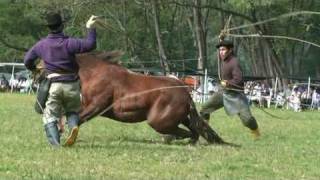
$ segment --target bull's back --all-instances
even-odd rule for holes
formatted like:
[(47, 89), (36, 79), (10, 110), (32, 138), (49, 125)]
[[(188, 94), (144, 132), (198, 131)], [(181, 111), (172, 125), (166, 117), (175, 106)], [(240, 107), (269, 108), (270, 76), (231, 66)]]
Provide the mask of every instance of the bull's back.
[(154, 94), (154, 96), (158, 96), (162, 94), (165, 94), (169, 96), (174, 99), (178, 97), (181, 98), (189, 99), (190, 95), (188, 91), (188, 86), (187, 86), (181, 81), (177, 79), (172, 78), (163, 76), (156, 76), (136, 75), (136, 74), (129, 78), (131, 83), (132, 82), (138, 82), (134, 84), (131, 85), (138, 91), (146, 91), (151, 93), (149, 94)]
[(170, 106), (173, 108), (178, 108), (182, 107), (188, 109), (190, 105), (190, 102), (192, 99), (188, 90), (188, 86), (187, 86), (181, 81), (177, 79), (172, 78), (163, 76), (145, 76), (141, 75), (143, 76), (137, 76), (136, 78), (145, 83), (144, 87), (146, 91), (150, 92), (150, 94), (146, 96), (148, 98), (145, 100), (149, 101), (149, 104), (154, 105), (157, 101), (161, 102), (164, 106)]

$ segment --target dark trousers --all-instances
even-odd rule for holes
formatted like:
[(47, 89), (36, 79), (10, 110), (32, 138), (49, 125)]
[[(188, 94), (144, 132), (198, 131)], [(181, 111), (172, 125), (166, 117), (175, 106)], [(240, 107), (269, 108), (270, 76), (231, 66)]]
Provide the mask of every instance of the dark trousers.
[[(224, 107), (224, 100), (223, 91), (219, 91), (212, 95), (202, 106), (200, 111), (200, 115), (206, 120), (209, 120), (210, 118), (210, 113), (211, 113), (223, 107)], [(250, 110), (249, 107), (245, 107), (240, 109), (238, 115), (239, 116), (241, 121), (242, 121), (242, 124), (252, 130), (256, 130), (258, 127), (257, 121), (256, 120), (252, 115)], [(241, 105), (244, 106), (250, 106), (248, 105)], [(243, 100), (239, 98), (239, 101)], [(236, 107), (231, 107), (234, 108), (238, 108)], [(242, 103), (245, 104), (247, 103)]]

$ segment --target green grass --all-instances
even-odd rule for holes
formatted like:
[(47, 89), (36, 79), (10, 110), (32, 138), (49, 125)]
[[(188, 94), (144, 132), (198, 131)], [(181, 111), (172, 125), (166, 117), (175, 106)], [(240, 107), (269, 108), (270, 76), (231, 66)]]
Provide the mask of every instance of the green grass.
[(253, 112), (261, 128), (262, 136), (258, 141), (253, 141), (250, 133), (241, 123), (238, 117), (227, 117), (223, 110), (216, 112), (210, 122), (211, 125), (226, 141), (242, 145), (238, 148), (215, 145), (207, 145), (203, 139), (195, 146), (188, 145), (186, 141), (177, 141), (170, 145), (163, 144), (160, 136), (145, 123), (133, 124), (126, 124), (113, 121), (103, 118), (96, 118), (81, 127), (78, 141), (72, 148), (52, 149), (48, 144), (43, 130), (41, 116), (33, 111), (34, 96), (15, 94), (1, 94), (0, 95), (0, 179), (191, 179), (287, 179), (320, 179), (320, 163), (319, 159), (320, 145), (320, 112), (306, 112), (296, 113), (292, 111), (267, 109), (271, 113), (286, 119), (282, 120), (271, 117), (255, 107)]

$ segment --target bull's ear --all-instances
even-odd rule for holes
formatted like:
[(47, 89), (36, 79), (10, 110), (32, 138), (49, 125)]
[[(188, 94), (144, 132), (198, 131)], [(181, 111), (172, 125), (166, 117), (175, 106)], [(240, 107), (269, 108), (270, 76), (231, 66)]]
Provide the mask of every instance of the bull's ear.
[(44, 61), (41, 59), (37, 61), (36, 64), (36, 68), (40, 70), (43, 69), (44, 69), (45, 65), (44, 66)]
[(44, 61), (41, 59), (39, 60), (37, 60), (36, 64), (36, 68), (32, 73), (32, 75), (31, 75), (34, 82), (38, 83), (45, 77), (45, 73), (44, 69), (45, 69)]

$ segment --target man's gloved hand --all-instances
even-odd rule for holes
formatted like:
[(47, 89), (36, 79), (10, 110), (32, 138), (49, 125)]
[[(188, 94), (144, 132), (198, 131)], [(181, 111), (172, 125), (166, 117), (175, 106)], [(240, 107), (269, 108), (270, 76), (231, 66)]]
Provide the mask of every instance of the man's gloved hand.
[(86, 23), (86, 26), (88, 29), (96, 27), (95, 26), (96, 21), (98, 18), (98, 16), (92, 15)]
[(220, 83), (222, 87), (226, 87), (228, 83), (227, 84), (227, 80), (222, 80)]

